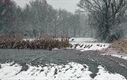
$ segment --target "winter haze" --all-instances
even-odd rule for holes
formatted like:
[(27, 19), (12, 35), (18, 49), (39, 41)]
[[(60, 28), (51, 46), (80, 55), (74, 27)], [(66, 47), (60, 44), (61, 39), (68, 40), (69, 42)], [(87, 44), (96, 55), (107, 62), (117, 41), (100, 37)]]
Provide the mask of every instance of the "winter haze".
[(0, 80), (127, 80), (127, 0), (0, 0)]
[[(55, 8), (58, 9), (65, 9), (70, 12), (74, 13), (75, 11), (78, 7), (77, 6), (77, 2), (78, 4), (79, 0), (47, 0), (47, 2)], [(28, 2), (33, 0), (14, 0), (19, 6), (23, 7), (27, 4), (30, 3)]]

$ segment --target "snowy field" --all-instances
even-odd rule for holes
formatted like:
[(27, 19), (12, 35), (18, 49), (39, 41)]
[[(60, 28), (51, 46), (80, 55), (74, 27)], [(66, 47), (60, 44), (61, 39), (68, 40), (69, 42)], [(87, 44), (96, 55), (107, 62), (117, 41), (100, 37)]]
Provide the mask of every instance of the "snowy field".
[(18, 64), (12, 65), (14, 63), (11, 63), (1, 64), (0, 75), (0, 80), (127, 80), (124, 77), (118, 74), (112, 74), (105, 70), (102, 66), (98, 66), (99, 72), (98, 72), (96, 77), (94, 79), (90, 77), (91, 72), (88, 70), (89, 68), (88, 66), (84, 64), (84, 65), (79, 64), (74, 62), (71, 62), (66, 65), (61, 65), (51, 64), (44, 67), (43, 66), (43, 65), (36, 67), (28, 65), (29, 67), (30, 68), (26, 71), (22, 71), (21, 73), (21, 68), (23, 68), (19, 65)]

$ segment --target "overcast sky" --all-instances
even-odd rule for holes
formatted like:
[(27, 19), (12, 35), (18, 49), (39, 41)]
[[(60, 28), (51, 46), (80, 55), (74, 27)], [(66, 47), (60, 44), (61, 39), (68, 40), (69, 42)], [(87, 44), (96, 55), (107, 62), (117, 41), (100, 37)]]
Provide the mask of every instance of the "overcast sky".
[[(48, 3), (54, 7), (54, 8), (58, 9), (62, 8), (60, 9), (66, 9), (66, 10), (74, 13), (75, 11), (75, 9), (79, 8), (77, 6), (77, 2), (78, 4), (79, 0), (47, 0)], [(26, 3), (30, 3), (28, 2), (32, 0), (14, 0), (16, 3), (22, 7), (24, 7)]]

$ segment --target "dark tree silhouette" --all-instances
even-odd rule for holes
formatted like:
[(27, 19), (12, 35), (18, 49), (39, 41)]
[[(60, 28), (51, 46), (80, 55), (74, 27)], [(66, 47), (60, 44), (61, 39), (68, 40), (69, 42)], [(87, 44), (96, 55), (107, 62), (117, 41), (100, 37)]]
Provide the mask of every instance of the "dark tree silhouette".
[(125, 15), (127, 8), (127, 0), (80, 0), (80, 3), (77, 5), (81, 8), (86, 11), (88, 11), (90, 21), (89, 23), (94, 25), (95, 26), (96, 24), (96, 28), (94, 29), (97, 29), (97, 37), (99, 37), (101, 41), (105, 41), (108, 42), (112, 41), (113, 37), (116, 36), (115, 38), (119, 39), (122, 35), (122, 32), (118, 30), (117, 31), (115, 34), (113, 31), (113, 29), (119, 28), (118, 27), (122, 20)]

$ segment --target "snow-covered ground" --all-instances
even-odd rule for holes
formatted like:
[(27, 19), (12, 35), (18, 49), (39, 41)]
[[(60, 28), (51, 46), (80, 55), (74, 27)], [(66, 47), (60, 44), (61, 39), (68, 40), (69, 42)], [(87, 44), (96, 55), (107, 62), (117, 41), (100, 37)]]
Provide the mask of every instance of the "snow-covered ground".
[(22, 40), (27, 41), (33, 41), (37, 39), (35, 38), (25, 38)]
[(93, 38), (85, 38), (81, 37), (77, 38), (73, 37), (68, 40), (71, 42), (73, 42), (71, 41), (79, 43), (82, 42), (98, 42), (98, 40)]
[(95, 50), (102, 50), (107, 48), (111, 45), (108, 43), (99, 43), (96, 39), (90, 38), (72, 38), (68, 41), (70, 41), (70, 44), (72, 44), (72, 48), (78, 50), (82, 51)]
[(30, 68), (26, 71), (24, 71), (20, 72), (21, 68), (22, 68), (21, 66), (17, 64), (13, 65), (10, 65), (14, 63), (11, 63), (1, 64), (0, 75), (0, 80), (126, 80), (122, 75), (116, 74), (112, 74), (105, 70), (102, 66), (98, 66), (99, 72), (98, 72), (96, 77), (94, 79), (90, 77), (90, 73), (91, 74), (93, 73), (89, 71), (89, 67), (87, 65), (83, 64), (75, 63), (76, 62), (71, 62), (66, 65), (60, 65), (52, 64), (45, 66), (42, 65), (37, 67), (32, 66), (28, 65), (29, 67)]
[(108, 55), (109, 55), (113, 57), (121, 58), (122, 59), (127, 60), (127, 54), (120, 51), (112, 48), (107, 48), (109, 49), (105, 50), (103, 54), (100, 55), (105, 55), (103, 56)]
[(113, 54), (111, 54), (111, 56), (121, 58), (125, 60), (127, 60), (127, 56), (123, 55)]

